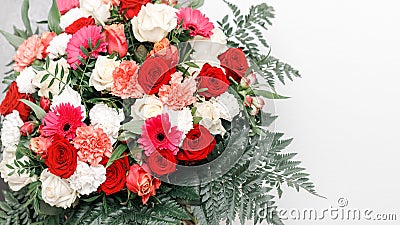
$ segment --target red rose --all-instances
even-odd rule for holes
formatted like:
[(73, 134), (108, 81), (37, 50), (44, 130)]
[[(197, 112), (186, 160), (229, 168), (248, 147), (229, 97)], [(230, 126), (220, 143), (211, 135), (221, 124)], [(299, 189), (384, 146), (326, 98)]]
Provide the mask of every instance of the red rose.
[(27, 94), (23, 94), (19, 93), (17, 84), (15, 81), (11, 83), (4, 99), (0, 106), (0, 114), (4, 116), (8, 115), (8, 114), (12, 113), (13, 110), (17, 110), (22, 120), (25, 122), (27, 121), (31, 111), (31, 108), (19, 100), (22, 99), (33, 101), (33, 99), (31, 95)]
[(230, 83), (227, 78), (222, 69), (217, 67), (214, 67), (207, 63), (205, 63), (197, 78), (198, 84), (198, 88), (199, 90), (204, 89), (198, 94), (201, 96), (208, 97), (206, 98), (213, 97), (217, 97), (222, 94), (226, 92), (229, 87)]
[(201, 160), (206, 159), (209, 154), (214, 150), (216, 144), (216, 140), (211, 134), (203, 125), (195, 124), (193, 129), (189, 131), (185, 138), (183, 142), (182, 148), (177, 155), (177, 159), (181, 161), (197, 161)]
[[(129, 168), (129, 164), (128, 157), (124, 157), (113, 162), (106, 170), (106, 181), (100, 186), (100, 190), (104, 192), (106, 195), (110, 195), (118, 192), (124, 188), (126, 183), (126, 172), (127, 172)], [(109, 159), (105, 158), (100, 162), (105, 167), (108, 162)]]
[(176, 166), (177, 162), (175, 157), (172, 152), (173, 151), (161, 149), (163, 150), (154, 151), (146, 160), (148, 166), (151, 171), (155, 174), (159, 176), (160, 176), (172, 173), (176, 171)]
[(113, 25), (108, 25), (103, 27), (105, 31), (104, 32), (106, 37), (106, 41), (108, 42), (107, 50), (108, 48), (108, 53), (111, 54), (115, 52), (118, 53), (121, 58), (125, 57), (127, 53), (128, 49), (128, 45), (124, 31), (124, 25), (122, 24), (111, 24)]
[(131, 19), (136, 16), (137, 16), (142, 6), (152, 2), (151, 0), (121, 0), (120, 8), (122, 13), (126, 12), (125, 13), (126, 18)]
[(240, 82), (241, 78), (244, 77), (249, 67), (246, 57), (242, 49), (238, 48), (231, 48), (226, 51), (226, 52), (222, 54), (218, 57), (221, 63), (221, 66), (226, 70), (227, 74), (228, 77), (232, 77), (235, 81)]
[(77, 165), (77, 151), (69, 141), (65, 139), (60, 136), (55, 136), (52, 143), (47, 150), (47, 154), (45, 159), (45, 163), (48, 167), (51, 173), (60, 177), (66, 179), (73, 175), (76, 169)]
[(143, 63), (139, 71), (138, 78), (138, 82), (146, 94), (151, 95), (157, 93), (162, 85), (168, 84), (171, 79), (171, 75), (176, 72), (176, 68), (168, 65), (169, 61), (165, 60), (165, 58), (159, 57), (150, 57)]
[[(82, 28), (91, 25), (95, 25), (95, 20), (91, 17), (85, 18), (87, 17), (83, 17), (75, 21), (65, 29), (65, 33), (69, 34), (73, 34), (75, 33)], [(97, 43), (93, 43), (94, 45)]]
[(20, 131), (21, 135), (26, 137), (27, 136), (32, 134), (33, 133), (36, 126), (36, 124), (32, 121), (27, 121), (29, 122), (25, 122), (24, 124), (20, 129)]
[(40, 100), (40, 107), (46, 112), (48, 112), (49, 111), (51, 106), (51, 102), (48, 98), (44, 97), (41, 97)]
[(153, 178), (151, 174), (147, 172), (141, 167), (137, 164), (133, 164), (135, 165), (132, 165), (129, 171), (127, 178), (127, 188), (134, 193), (138, 194), (138, 196), (142, 197), (142, 203), (147, 204), (148, 199), (149, 201), (150, 196), (154, 196), (156, 194), (156, 190), (161, 186), (161, 182), (158, 178)]

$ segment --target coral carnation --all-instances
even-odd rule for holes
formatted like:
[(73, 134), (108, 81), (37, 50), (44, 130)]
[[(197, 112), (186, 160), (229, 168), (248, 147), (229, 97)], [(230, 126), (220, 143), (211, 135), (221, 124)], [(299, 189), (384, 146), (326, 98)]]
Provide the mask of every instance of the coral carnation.
[[(101, 34), (102, 28), (99, 26), (91, 25), (82, 28), (75, 33), (70, 40), (67, 46), (66, 53), (67, 51), (67, 60), (69, 65), (75, 70), (81, 63), (79, 57), (85, 59), (89, 58), (82, 52), (81, 47), (85, 48), (89, 53), (90, 57), (96, 58), (100, 55), (98, 54), (107, 51), (107, 42), (105, 42), (105, 37)], [(98, 42), (100, 42), (99, 46), (95, 49)], [(89, 46), (89, 40), (91, 40), (91, 46)]]
[(144, 149), (147, 156), (149, 156), (158, 149), (166, 149), (171, 151), (175, 156), (179, 150), (178, 145), (180, 144), (181, 138), (183, 133), (176, 128), (178, 127), (175, 126), (171, 128), (171, 124), (169, 120), (169, 114), (163, 114), (155, 117), (150, 118), (145, 121), (145, 123), (142, 127), (143, 132), (141, 137), (138, 141), (140, 147)]
[(123, 61), (113, 72), (113, 81), (114, 79), (113, 85), (111, 89), (112, 90), (112, 94), (120, 97), (124, 99), (129, 98), (142, 98), (144, 91), (138, 83), (138, 65), (133, 61)]
[(160, 88), (159, 93), (160, 99), (164, 105), (173, 110), (180, 110), (187, 106), (192, 104), (196, 102), (196, 97), (195, 99), (194, 94), (197, 88), (195, 78), (191, 77), (182, 82), (183, 78), (182, 73), (178, 72), (173, 75), (169, 85), (164, 85)]
[(187, 30), (190, 30), (190, 34), (191, 36), (195, 36), (199, 35), (208, 38), (210, 38), (213, 33), (212, 31), (214, 27), (213, 23), (209, 21), (209, 18), (208, 18), (198, 10), (190, 8), (181, 8), (179, 12), (177, 13), (178, 19), (178, 23), (182, 23), (182, 27)]
[(77, 129), (76, 133), (77, 137), (73, 141), (74, 146), (78, 149), (78, 159), (83, 162), (87, 162), (93, 166), (97, 166), (102, 160), (104, 156), (110, 158), (113, 150), (110, 138), (107, 135), (101, 128), (95, 128), (92, 126), (82, 126)]
[(77, 128), (85, 124), (81, 121), (84, 119), (82, 115), (82, 111), (81, 107), (75, 107), (68, 103), (62, 103), (55, 107), (48, 113), (46, 115), (43, 119), (44, 126), (41, 130), (45, 136), (49, 137), (53, 136), (57, 134), (70, 140), (74, 139)]
[(13, 65), (14, 70), (20, 72), (25, 68), (30, 65), (37, 59), (42, 59), (42, 53), (44, 49), (41, 38), (37, 35), (33, 35), (23, 42), (23, 43), (18, 49), (16, 53), (13, 58), (15, 62), (14, 67)]

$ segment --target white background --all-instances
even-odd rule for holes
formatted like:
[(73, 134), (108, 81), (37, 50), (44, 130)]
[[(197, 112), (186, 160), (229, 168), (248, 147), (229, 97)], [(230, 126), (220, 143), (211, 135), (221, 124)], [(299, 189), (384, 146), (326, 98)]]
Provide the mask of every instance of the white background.
[[(285, 190), (284, 196), (279, 202), (280, 208), (293, 209), (313, 208), (321, 210), (331, 207), (338, 207), (337, 202), (339, 198), (348, 198), (349, 208), (370, 209), (377, 213), (396, 213), (400, 221), (399, 193), (400, 187), (399, 141), (400, 111), (399, 100), (400, 66), (400, 2), (396, 0), (373, 1), (369, 0), (268, 0), (267, 3), (275, 7), (277, 16), (267, 35), (267, 39), (273, 48), (272, 54), (291, 64), (302, 72), (303, 78), (278, 88), (279, 92), (293, 98), (276, 102), (276, 112), (280, 117), (276, 125), (278, 130), (296, 139), (288, 150), (299, 152), (298, 158), (308, 170), (320, 194), (328, 198), (322, 199), (303, 192), (298, 193), (289, 189)], [(1, 0), (0, 17), (0, 28), (11, 32), (12, 24), (19, 23), (19, 8), (20, 0)], [(398, 224), (399, 222), (359, 221), (326, 220), (320, 221), (286, 221), (287, 225), (306, 225), (321, 224), (325, 225), (348, 224), (356, 225), (369, 224)], [(229, 10), (220, 0), (207, 0), (202, 10), (214, 20), (222, 18)], [(31, 0), (37, 5), (32, 15), (37, 20), (46, 18), (48, 0)], [(4, 39), (0, 38), (1, 53), (0, 64), (4, 64), (10, 60), (13, 54), (12, 49), (6, 45)], [(263, 1), (231, 0), (246, 10), (249, 5)], [(3, 65), (0, 72), (5, 72)]]

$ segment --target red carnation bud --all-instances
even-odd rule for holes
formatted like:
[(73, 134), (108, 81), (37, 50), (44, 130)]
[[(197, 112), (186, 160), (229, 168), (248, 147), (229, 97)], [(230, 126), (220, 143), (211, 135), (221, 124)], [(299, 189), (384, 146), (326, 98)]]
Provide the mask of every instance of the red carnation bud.
[(35, 124), (33, 121), (27, 121), (29, 122), (25, 122), (23, 126), (20, 128), (20, 132), (22, 136), (26, 136), (32, 134), (34, 131), (36, 125)]
[(244, 104), (246, 107), (250, 107), (252, 105), (253, 99), (251, 96), (247, 95), (245, 99)]
[(48, 98), (45, 97), (41, 97), (40, 100), (40, 107), (46, 112), (48, 112), (50, 110), (51, 102)]

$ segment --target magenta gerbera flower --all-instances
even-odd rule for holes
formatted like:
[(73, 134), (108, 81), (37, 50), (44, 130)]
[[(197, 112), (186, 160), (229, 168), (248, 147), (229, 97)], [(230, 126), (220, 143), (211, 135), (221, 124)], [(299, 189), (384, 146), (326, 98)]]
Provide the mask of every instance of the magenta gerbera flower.
[(178, 145), (180, 144), (182, 136), (182, 132), (178, 130), (176, 126), (172, 127), (170, 122), (168, 114), (163, 114), (155, 117), (150, 118), (146, 120), (144, 125), (142, 127), (143, 132), (141, 138), (139, 138), (138, 142), (141, 148), (143, 148), (146, 155), (149, 156), (158, 149), (166, 149), (171, 151), (175, 156), (179, 150)]
[(67, 139), (71, 140), (75, 138), (77, 128), (82, 126), (85, 124), (81, 121), (84, 119), (83, 114), (81, 107), (75, 107), (69, 103), (63, 103), (53, 108), (50, 112), (48, 112), (43, 119), (43, 123), (44, 125), (41, 130), (46, 137), (51, 137), (57, 134)]
[(178, 23), (181, 23), (183, 21), (182, 27), (187, 30), (190, 30), (190, 34), (191, 36), (195, 36), (199, 35), (208, 38), (213, 34), (212, 30), (214, 29), (214, 26), (212, 22), (210, 22), (209, 18), (208, 18), (198, 10), (190, 8), (181, 8), (179, 12), (177, 13), (178, 19)]
[[(105, 37), (102, 33), (102, 27), (94, 25), (90, 25), (80, 29), (76, 33), (72, 35), (72, 37), (68, 43), (66, 51), (67, 53), (67, 61), (70, 66), (75, 69), (82, 64), (78, 57), (85, 59), (89, 57), (82, 51), (81, 46), (89, 53), (90, 57), (96, 58), (100, 55), (98, 54), (107, 51), (107, 42), (105, 41)], [(101, 43), (98, 45), (99, 41)], [(88, 44), (91, 43), (91, 46)]]

